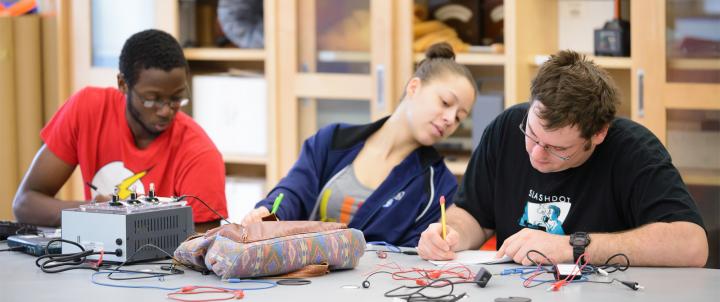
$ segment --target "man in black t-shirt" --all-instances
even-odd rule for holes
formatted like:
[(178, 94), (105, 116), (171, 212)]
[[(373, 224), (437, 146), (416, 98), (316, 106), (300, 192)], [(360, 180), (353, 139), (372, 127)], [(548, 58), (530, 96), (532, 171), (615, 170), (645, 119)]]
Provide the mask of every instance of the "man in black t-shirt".
[[(474, 152), (452, 207), (447, 210), (447, 237), (442, 240), (440, 223), (431, 224), (422, 234), (418, 247), (419, 255), (426, 259), (454, 259), (456, 251), (478, 248), (495, 233), (499, 247), (497, 256), (507, 255), (518, 263), (529, 265), (528, 251), (537, 250), (556, 262), (565, 263), (577, 261), (581, 254), (592, 264), (603, 264), (611, 255), (625, 253), (633, 265), (650, 266), (705, 266), (708, 254), (707, 236), (696, 206), (664, 146), (648, 129), (630, 120), (615, 117), (616, 107), (619, 103), (617, 89), (607, 73), (574, 51), (562, 51), (543, 65), (532, 83), (531, 92), (532, 102), (508, 108), (486, 128), (480, 143)], [(536, 254), (530, 254), (536, 260), (540, 260)]]

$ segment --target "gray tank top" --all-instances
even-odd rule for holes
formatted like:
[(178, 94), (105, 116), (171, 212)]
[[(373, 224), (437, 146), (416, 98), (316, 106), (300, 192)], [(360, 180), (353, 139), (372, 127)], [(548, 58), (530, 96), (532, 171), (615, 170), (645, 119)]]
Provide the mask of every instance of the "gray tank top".
[(359, 182), (354, 172), (353, 163), (344, 168), (331, 178), (325, 186), (318, 197), (316, 203), (317, 212), (315, 216), (319, 221), (334, 222), (339, 222), (347, 224), (351, 221), (357, 211), (368, 197), (375, 191), (366, 187)]

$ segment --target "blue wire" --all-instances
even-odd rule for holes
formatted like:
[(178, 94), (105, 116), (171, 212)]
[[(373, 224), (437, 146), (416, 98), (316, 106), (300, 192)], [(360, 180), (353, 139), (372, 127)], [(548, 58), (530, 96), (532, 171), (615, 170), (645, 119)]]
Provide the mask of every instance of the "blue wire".
[[(96, 272), (91, 275), (91, 282), (97, 285), (110, 287), (127, 288), (143, 288), (148, 289), (171, 290), (178, 290), (182, 287), (173, 287), (175, 288), (167, 287), (154, 286), (144, 285), (123, 285), (107, 283), (100, 282), (95, 279), (96, 275), (104, 274), (108, 275), (114, 272), (112, 271), (108, 272)], [(141, 273), (126, 273), (129, 274), (136, 274), (141, 275)]]
[(374, 245), (382, 246), (386, 247), (391, 251), (396, 252), (400, 252), (402, 251), (399, 247), (392, 244), (388, 243), (384, 241), (369, 241), (371, 242), (367, 242), (367, 244)]
[[(125, 285), (106, 283), (101, 282), (96, 280), (95, 277), (97, 275), (104, 274), (108, 275), (112, 273), (119, 273), (113, 270), (114, 271), (106, 271), (96, 272), (91, 275), (91, 283), (102, 286), (122, 288), (150, 289), (168, 290), (169, 291), (179, 290), (183, 287), (165, 287), (145, 285)], [(264, 287), (242, 288), (216, 287), (228, 290), (242, 290), (246, 291), (253, 290), (259, 290), (272, 288), (277, 286), (276, 282), (271, 281), (257, 280), (244, 280), (232, 278), (227, 280), (227, 282), (232, 283), (247, 283), (260, 284), (264, 284), (268, 285)], [(143, 273), (123, 272), (119, 272), (122, 273), (129, 274), (144, 275)]]
[[(248, 283), (261, 284), (265, 284), (269, 285), (265, 287), (249, 288), (242, 288), (242, 290), (259, 290), (272, 288), (277, 286), (277, 283), (272, 281), (258, 280), (244, 280), (235, 278), (231, 278), (226, 280), (226, 282), (231, 283)], [(227, 289), (233, 289), (231, 288), (224, 288)]]
[(537, 267), (535, 266), (522, 266), (524, 267), (512, 268), (505, 269), (499, 274), (502, 275), (523, 274), (531, 273), (537, 271)]

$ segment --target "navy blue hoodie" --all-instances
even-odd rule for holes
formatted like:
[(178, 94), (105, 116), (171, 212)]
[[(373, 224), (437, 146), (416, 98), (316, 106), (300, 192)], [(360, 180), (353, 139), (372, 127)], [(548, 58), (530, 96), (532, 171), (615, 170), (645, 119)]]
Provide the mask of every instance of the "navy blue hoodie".
[[(457, 186), (456, 177), (448, 170), (441, 157), (433, 147), (421, 146), (408, 155), (401, 163), (394, 167), (388, 176), (357, 211), (347, 227), (363, 230), (366, 241), (383, 241), (399, 246), (416, 246), (421, 234), (430, 223), (437, 222), (440, 216), (439, 196), (446, 196), (446, 206), (451, 205)], [(270, 209), (276, 196), (283, 192), (284, 198), (276, 213), (280, 220), (318, 220), (316, 203), (318, 196), (327, 182), (342, 169), (353, 162), (369, 136), (379, 129), (386, 121), (387, 117), (373, 123), (364, 125), (333, 124), (323, 128), (304, 142), (299, 159), (289, 172), (269, 194), (266, 198), (257, 203), (256, 207), (264, 206)]]

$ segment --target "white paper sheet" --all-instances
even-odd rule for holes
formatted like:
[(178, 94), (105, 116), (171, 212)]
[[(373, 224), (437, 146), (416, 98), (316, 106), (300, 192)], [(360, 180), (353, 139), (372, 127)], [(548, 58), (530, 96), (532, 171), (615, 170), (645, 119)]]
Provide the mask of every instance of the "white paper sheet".
[(456, 258), (452, 260), (428, 260), (432, 263), (439, 266), (444, 265), (450, 263), (457, 263), (465, 265), (484, 264), (493, 264), (513, 262), (511, 258), (507, 256), (500, 258), (495, 258), (496, 251), (468, 250), (462, 251), (456, 253)]

